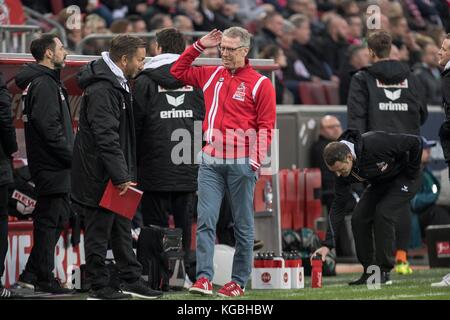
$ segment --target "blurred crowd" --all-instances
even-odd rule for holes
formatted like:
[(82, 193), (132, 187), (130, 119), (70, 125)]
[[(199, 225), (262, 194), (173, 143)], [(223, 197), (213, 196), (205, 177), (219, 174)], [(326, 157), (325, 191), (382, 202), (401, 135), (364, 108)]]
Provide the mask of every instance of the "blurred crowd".
[[(73, 52), (97, 55), (108, 47), (108, 40), (88, 41), (79, 49), (80, 40), (91, 34), (134, 33), (152, 32), (167, 27), (175, 27), (183, 32), (209, 31), (215, 28), (223, 30), (231, 26), (242, 26), (248, 29), (254, 36), (250, 58), (273, 58), (282, 68), (277, 73), (277, 103), (302, 103), (298, 90), (299, 83), (305, 81), (312, 82), (329, 81), (339, 86), (341, 104), (345, 104), (352, 72), (371, 63), (365, 41), (371, 26), (391, 32), (394, 45), (390, 58), (400, 60), (409, 65), (427, 88), (427, 103), (435, 105), (440, 103), (440, 73), (436, 54), (446, 34), (450, 29), (450, 0), (371, 0), (367, 1), (349, 0), (166, 0), (65, 0), (53, 1), (42, 1), (22, 0), (23, 4), (44, 14), (52, 14), (66, 29), (68, 37), (68, 49)], [(78, 26), (68, 22), (73, 13), (71, 5), (79, 6), (82, 18)], [(210, 49), (204, 54), (209, 57), (218, 57), (218, 50)], [(380, 19), (374, 20), (370, 16), (378, 10)], [(187, 43), (191, 43), (196, 37), (186, 36)], [(151, 41), (148, 55), (154, 55)], [(371, 5), (377, 6), (373, 12)]]

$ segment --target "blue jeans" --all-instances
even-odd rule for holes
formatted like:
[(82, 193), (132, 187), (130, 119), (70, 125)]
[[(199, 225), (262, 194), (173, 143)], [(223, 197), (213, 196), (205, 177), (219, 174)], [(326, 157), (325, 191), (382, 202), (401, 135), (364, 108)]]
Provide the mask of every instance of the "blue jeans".
[(234, 224), (234, 229), (236, 241), (231, 280), (244, 287), (250, 276), (252, 268), (254, 236), (254, 227), (253, 202), (254, 190), (257, 178), (257, 173), (253, 171), (247, 158), (237, 159), (217, 159), (201, 152), (199, 156), (200, 166), (198, 176), (198, 191), (197, 246), (196, 250), (197, 266), (197, 278), (205, 277), (212, 281), (214, 274), (213, 260), (216, 235), (216, 225), (218, 220), (221, 203), (225, 192), (229, 193)]

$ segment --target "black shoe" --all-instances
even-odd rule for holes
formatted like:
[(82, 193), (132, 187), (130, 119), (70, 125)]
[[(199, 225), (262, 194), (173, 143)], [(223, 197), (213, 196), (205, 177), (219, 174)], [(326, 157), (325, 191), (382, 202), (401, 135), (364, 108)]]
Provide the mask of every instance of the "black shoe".
[(150, 288), (145, 281), (140, 278), (136, 281), (132, 283), (122, 283), (121, 286), (121, 290), (125, 293), (130, 294), (134, 297), (144, 299), (155, 299), (160, 297), (164, 294), (160, 291), (157, 291)]
[(390, 273), (385, 271), (382, 271), (381, 273), (381, 277), (380, 282), (381, 284), (390, 285), (392, 284), (392, 280), (390, 278)]
[(35, 291), (37, 291), (54, 294), (73, 294), (74, 290), (62, 287), (60, 283), (57, 279), (53, 279), (45, 282), (41, 281), (37, 282), (35, 287)]
[(111, 287), (104, 287), (104, 288), (97, 290), (90, 290), (89, 293), (87, 300), (126, 300), (131, 298), (131, 295), (122, 293), (120, 290), (115, 289)]
[(254, 240), (254, 242), (253, 251), (257, 251), (262, 249), (264, 246), (264, 242), (261, 240)]
[(17, 283), (21, 288), (26, 289), (34, 290), (37, 282), (37, 277), (33, 274), (26, 271), (23, 271), (22, 275), (21, 273), (17, 282)]
[(350, 286), (355, 285), (366, 285), (367, 283), (367, 281), (371, 274), (363, 273), (359, 279), (352, 281), (348, 283)]

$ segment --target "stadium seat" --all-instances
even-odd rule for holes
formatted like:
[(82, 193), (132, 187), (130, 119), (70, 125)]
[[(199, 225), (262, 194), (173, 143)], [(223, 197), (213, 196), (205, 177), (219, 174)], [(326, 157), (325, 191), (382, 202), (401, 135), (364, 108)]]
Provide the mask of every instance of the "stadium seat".
[(339, 84), (334, 82), (328, 81), (323, 81), (322, 83), (324, 88), (325, 94), (327, 100), (327, 104), (332, 105), (339, 105), (340, 103), (339, 88)]
[(300, 169), (294, 169), (295, 177), (295, 190), (297, 201), (296, 199), (297, 205), (296, 210), (293, 215), (293, 230), (297, 230), (304, 227), (305, 221), (305, 178), (304, 171)]
[(293, 223), (294, 217), (298, 215), (298, 210), (299, 204), (298, 200), (297, 191), (298, 170), (288, 170), (286, 176), (286, 209), (287, 211), (285, 215), (287, 220), (289, 218), (288, 228), (292, 229), (294, 227)]
[(291, 229), (292, 227), (292, 217), (291, 213), (289, 209), (287, 198), (287, 178), (289, 171), (288, 169), (282, 169), (279, 173), (279, 181), (280, 189), (279, 187), (280, 199), (280, 211), (281, 229)]
[(302, 104), (311, 105), (326, 105), (328, 104), (323, 84), (322, 83), (308, 82), (300, 82), (299, 87), (299, 91), (301, 102)]
[(315, 224), (316, 220), (322, 216), (322, 209), (320, 197), (321, 185), (321, 174), (320, 169), (316, 168), (304, 168), (305, 180), (305, 196), (306, 194), (305, 203), (306, 203), (305, 210), (305, 227), (315, 229)]

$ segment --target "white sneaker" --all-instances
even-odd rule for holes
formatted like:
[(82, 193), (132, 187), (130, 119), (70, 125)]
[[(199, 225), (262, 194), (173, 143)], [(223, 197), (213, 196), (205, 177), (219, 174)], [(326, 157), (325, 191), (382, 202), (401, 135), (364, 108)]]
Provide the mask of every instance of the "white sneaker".
[(441, 281), (436, 283), (432, 283), (431, 286), (434, 287), (446, 287), (450, 286), (450, 273), (446, 275), (445, 275)]
[(183, 284), (184, 289), (189, 289), (193, 284), (191, 280), (189, 278), (187, 274), (185, 276), (184, 286)]

